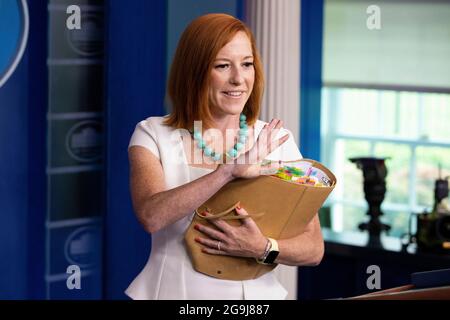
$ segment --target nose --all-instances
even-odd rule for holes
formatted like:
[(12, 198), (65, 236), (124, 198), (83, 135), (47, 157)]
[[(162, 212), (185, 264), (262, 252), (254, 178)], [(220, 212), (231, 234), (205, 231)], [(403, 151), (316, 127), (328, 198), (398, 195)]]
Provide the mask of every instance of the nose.
[(243, 74), (242, 76), (242, 71), (238, 68), (233, 68), (233, 69), (230, 75), (230, 79), (229, 80), (231, 84), (236, 85), (241, 85), (244, 81)]

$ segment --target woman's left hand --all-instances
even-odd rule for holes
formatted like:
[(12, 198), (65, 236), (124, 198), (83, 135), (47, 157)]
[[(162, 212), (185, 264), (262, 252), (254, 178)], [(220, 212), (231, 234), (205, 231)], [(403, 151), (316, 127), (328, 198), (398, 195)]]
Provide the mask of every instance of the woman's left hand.
[[(204, 246), (202, 249), (203, 252), (211, 254), (258, 258), (263, 255), (267, 243), (267, 239), (262, 233), (254, 221), (250, 216), (241, 220), (242, 224), (239, 226), (232, 226), (222, 219), (210, 220), (209, 222), (214, 225), (217, 229), (199, 224), (195, 225), (195, 229), (203, 233), (207, 237), (197, 237), (195, 240)], [(243, 208), (237, 206), (236, 212), (241, 215), (248, 215), (247, 211)], [(211, 215), (206, 211), (205, 216)]]

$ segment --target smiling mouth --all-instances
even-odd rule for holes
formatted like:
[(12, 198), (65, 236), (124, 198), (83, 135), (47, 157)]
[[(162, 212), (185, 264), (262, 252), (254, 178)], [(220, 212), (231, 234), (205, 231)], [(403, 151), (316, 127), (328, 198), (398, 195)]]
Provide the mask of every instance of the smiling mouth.
[(225, 92), (221, 92), (225, 95), (229, 97), (236, 98), (240, 98), (244, 93), (244, 91), (223, 91)]

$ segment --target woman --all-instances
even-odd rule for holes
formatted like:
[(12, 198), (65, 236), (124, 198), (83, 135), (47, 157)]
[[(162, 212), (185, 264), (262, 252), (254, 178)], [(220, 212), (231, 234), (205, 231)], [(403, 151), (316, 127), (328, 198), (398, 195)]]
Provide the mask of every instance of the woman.
[[(194, 211), (229, 181), (238, 178), (252, 178), (269, 172), (273, 165), (265, 166), (261, 164), (263, 159), (288, 161), (300, 159), (301, 155), (289, 131), (282, 128), (282, 121), (274, 119), (269, 123), (257, 120), (263, 89), (263, 77), (261, 63), (252, 33), (239, 19), (223, 14), (210, 14), (198, 18), (189, 25), (181, 37), (174, 59), (168, 84), (168, 92), (173, 105), (173, 112), (166, 117), (151, 117), (138, 124), (131, 139), (129, 150), (132, 201), (138, 219), (148, 233), (152, 233), (152, 248), (149, 262), (125, 292), (133, 299), (284, 299), (287, 293), (271, 272), (253, 280), (239, 281), (220, 280), (197, 272), (193, 269), (183, 242), (184, 234), (192, 219)], [(303, 234), (296, 237), (277, 241), (264, 236), (251, 218), (246, 218), (241, 227), (232, 227), (220, 220), (214, 223), (219, 230), (208, 227), (198, 228), (204, 236), (196, 239), (205, 253), (247, 257), (253, 257), (259, 261), (269, 259), (270, 253), (277, 252), (276, 260), (270, 262), (292, 265), (317, 265), (323, 256), (323, 241), (320, 230), (319, 220), (316, 216)], [(245, 208), (240, 208), (237, 213), (247, 215)]]

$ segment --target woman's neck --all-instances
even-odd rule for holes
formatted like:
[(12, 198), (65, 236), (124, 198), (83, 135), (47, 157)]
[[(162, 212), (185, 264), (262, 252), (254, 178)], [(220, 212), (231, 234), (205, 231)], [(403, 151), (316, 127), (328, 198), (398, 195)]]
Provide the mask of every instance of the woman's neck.
[(222, 132), (223, 135), (225, 136), (227, 128), (229, 130), (238, 130), (239, 128), (239, 119), (240, 115), (239, 114), (237, 115), (227, 115), (219, 117), (213, 115), (212, 118), (213, 123), (212, 124), (212, 128), (216, 129)]

